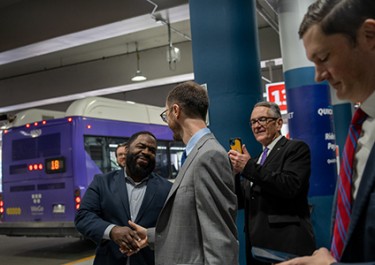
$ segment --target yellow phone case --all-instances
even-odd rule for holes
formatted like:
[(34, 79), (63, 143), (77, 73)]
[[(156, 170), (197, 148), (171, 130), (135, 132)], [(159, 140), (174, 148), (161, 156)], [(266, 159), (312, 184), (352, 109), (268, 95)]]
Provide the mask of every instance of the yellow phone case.
[(237, 137), (233, 138), (231, 138), (230, 141), (230, 147), (231, 149), (236, 151), (240, 153), (242, 153), (242, 143), (241, 138)]

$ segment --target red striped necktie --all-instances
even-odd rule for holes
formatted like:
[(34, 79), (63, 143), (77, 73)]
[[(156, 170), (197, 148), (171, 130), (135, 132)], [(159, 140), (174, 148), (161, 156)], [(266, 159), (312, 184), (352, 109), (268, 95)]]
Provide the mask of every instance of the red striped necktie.
[(331, 252), (337, 261), (341, 259), (343, 249), (347, 240), (347, 234), (350, 221), (352, 202), (352, 179), (354, 156), (358, 139), (360, 136), (362, 128), (362, 124), (367, 117), (367, 115), (359, 108), (355, 113), (351, 122), (343, 153), (342, 158), (338, 183), (336, 215), (333, 233), (333, 236), (331, 248)]

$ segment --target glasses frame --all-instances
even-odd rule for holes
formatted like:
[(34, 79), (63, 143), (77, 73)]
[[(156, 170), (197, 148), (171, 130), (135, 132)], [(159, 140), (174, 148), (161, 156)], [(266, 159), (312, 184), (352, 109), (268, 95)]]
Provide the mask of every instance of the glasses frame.
[(160, 115), (161, 118), (163, 122), (168, 123), (167, 115), (167, 111), (171, 110), (169, 109), (171, 108), (164, 110)]
[(266, 126), (269, 122), (270, 121), (275, 121), (279, 119), (280, 118), (274, 117), (268, 117), (262, 116), (264, 117), (261, 117), (257, 119), (251, 119), (249, 122), (250, 127), (252, 127), (256, 126), (257, 123), (262, 126)]

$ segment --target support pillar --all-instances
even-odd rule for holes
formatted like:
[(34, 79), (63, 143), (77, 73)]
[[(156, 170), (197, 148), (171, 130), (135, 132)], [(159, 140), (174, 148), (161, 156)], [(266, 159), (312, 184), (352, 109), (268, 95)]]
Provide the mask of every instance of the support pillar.
[[(229, 137), (241, 137), (251, 154), (256, 155), (261, 152), (261, 145), (255, 141), (249, 123), (250, 114), (255, 103), (262, 99), (262, 94), (257, 27), (254, 1), (238, 1), (228, 0), (206, 1), (193, 0), (189, 2), (191, 23), (194, 73), (196, 82), (207, 85), (210, 102), (209, 117), (209, 127), (223, 146), (229, 150)], [(237, 225), (240, 242), (240, 264), (245, 265), (246, 261), (245, 256), (244, 223), (243, 211), (241, 210), (238, 215)]]

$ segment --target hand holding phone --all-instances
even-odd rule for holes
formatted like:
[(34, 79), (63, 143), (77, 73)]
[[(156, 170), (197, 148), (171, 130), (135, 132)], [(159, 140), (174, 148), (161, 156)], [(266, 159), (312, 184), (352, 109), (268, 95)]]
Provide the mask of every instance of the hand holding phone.
[(231, 151), (232, 150), (234, 150), (242, 154), (243, 152), (242, 147), (242, 143), (241, 138), (237, 137), (233, 138), (232, 137), (229, 141)]

